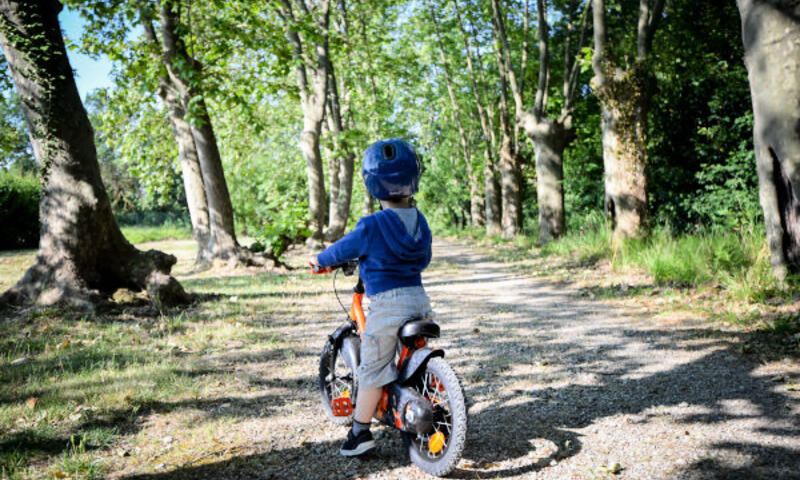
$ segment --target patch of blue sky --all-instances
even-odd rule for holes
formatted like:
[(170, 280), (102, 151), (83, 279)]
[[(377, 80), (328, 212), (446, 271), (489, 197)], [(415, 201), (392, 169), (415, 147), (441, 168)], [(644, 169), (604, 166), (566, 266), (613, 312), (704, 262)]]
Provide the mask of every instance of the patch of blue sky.
[[(75, 73), (75, 79), (80, 96), (85, 100), (87, 95), (97, 89), (112, 86), (111, 74), (112, 63), (104, 54), (94, 58), (81, 52), (77, 49), (68, 49), (67, 52), (70, 64)], [(59, 15), (60, 24), (66, 38), (74, 44), (79, 45), (80, 38), (84, 31), (84, 21), (77, 11), (65, 7)]]

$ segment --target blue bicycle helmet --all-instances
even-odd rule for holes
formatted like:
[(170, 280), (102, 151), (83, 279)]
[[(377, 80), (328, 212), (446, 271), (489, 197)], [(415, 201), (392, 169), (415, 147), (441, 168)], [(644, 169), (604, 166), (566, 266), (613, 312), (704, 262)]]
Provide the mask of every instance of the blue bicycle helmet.
[(365, 152), (362, 163), (362, 177), (366, 187), (373, 197), (382, 200), (413, 196), (418, 190), (419, 180), (421, 171), (419, 160), (413, 148), (406, 142), (400, 139), (395, 138), (372, 143)]

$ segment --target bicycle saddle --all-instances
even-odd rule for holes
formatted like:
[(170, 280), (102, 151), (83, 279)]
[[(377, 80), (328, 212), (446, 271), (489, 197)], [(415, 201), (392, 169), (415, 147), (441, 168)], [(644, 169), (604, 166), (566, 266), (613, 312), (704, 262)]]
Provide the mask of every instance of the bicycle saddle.
[(408, 321), (400, 328), (398, 336), (403, 342), (408, 342), (412, 341), (417, 337), (438, 338), (440, 335), (440, 327), (435, 322), (422, 318), (415, 318)]

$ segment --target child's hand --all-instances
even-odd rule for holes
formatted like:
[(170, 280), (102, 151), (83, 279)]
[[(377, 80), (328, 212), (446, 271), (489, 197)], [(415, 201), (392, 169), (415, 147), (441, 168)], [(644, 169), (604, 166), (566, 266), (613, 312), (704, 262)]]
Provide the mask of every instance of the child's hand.
[(312, 269), (316, 270), (320, 268), (320, 266), (316, 255), (312, 255), (309, 259), (309, 264), (312, 268)]

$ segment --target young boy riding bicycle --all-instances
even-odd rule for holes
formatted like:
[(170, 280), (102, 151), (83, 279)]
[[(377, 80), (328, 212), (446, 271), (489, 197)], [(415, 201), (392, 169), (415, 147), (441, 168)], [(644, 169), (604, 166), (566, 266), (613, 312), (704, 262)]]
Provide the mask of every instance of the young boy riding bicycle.
[(362, 164), (362, 176), (369, 193), (380, 201), (381, 211), (359, 219), (356, 228), (310, 261), (316, 267), (336, 266), (354, 258), (359, 261), (360, 276), (366, 286), (366, 294), (370, 301), (365, 330), (361, 338), (360, 356), (361, 362), (357, 371), (359, 386), (355, 405), (354, 422), (339, 452), (346, 456), (359, 455), (373, 448), (375, 443), (370, 432), (370, 423), (382, 394), (383, 386), (395, 380), (398, 374), (394, 361), (399, 329), (409, 318), (432, 315), (430, 302), (422, 285), (421, 272), (430, 264), (432, 235), (425, 218), (412, 204), (411, 197), (418, 191), (420, 164), (416, 153), (408, 143), (398, 138), (374, 142), (365, 152)]

